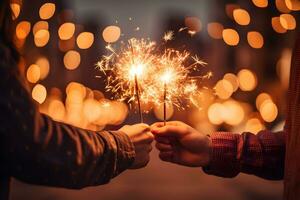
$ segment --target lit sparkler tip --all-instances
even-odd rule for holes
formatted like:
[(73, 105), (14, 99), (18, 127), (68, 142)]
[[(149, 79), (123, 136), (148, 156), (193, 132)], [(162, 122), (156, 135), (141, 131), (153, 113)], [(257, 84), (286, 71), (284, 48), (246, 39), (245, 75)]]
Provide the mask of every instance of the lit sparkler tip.
[(164, 34), (163, 39), (165, 42), (172, 40), (173, 40), (174, 36), (174, 32), (172, 31), (168, 31)]

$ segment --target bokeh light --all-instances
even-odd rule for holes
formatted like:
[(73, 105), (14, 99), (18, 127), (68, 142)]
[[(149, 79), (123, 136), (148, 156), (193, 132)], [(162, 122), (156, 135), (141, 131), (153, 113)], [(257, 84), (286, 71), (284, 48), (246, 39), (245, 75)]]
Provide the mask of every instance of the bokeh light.
[(28, 35), (31, 29), (31, 25), (30, 22), (26, 21), (22, 21), (18, 23), (16, 27), (16, 34), (17, 38), (21, 40), (26, 38)]
[(222, 33), (223, 41), (224, 39), (225, 43), (231, 46), (235, 46), (238, 45), (239, 41), (239, 34), (233, 29), (224, 29)]
[(284, 29), (290, 30), (294, 30), (296, 27), (296, 20), (293, 15), (289, 14), (281, 14), (279, 18), (280, 23)]
[(94, 37), (93, 33), (87, 32), (83, 32), (79, 34), (76, 41), (79, 48), (82, 49), (87, 49), (91, 47), (94, 41)]
[(264, 43), (264, 39), (262, 35), (259, 32), (253, 31), (247, 33), (247, 38), (249, 45), (253, 48), (254, 48), (258, 49), (263, 47)]
[[(154, 107), (154, 113), (157, 119), (162, 120), (164, 119), (164, 113), (163, 104), (159, 104), (161, 105)], [(171, 118), (173, 116), (174, 112), (174, 106), (171, 104), (167, 103), (166, 110), (167, 110), (166, 117), (167, 120)]]
[(16, 3), (11, 3), (10, 6), (13, 13), (13, 19), (17, 19), (20, 13), (21, 9), (21, 8), (20, 4)]
[(49, 73), (50, 68), (50, 64), (48, 59), (45, 57), (41, 57), (37, 59), (36, 64), (39, 67), (40, 71), (40, 79), (42, 80), (46, 78)]
[(242, 9), (238, 8), (240, 9), (235, 9), (233, 12), (233, 16), (235, 21), (236, 21), (237, 24), (242, 25), (248, 25), (250, 22), (250, 16), (248, 12), (246, 10)]
[(232, 86), (231, 82), (230, 82), (227, 80), (223, 79), (223, 80), (218, 81), (215, 87), (215, 91), (217, 96), (221, 99), (228, 99), (232, 94), (234, 90), (233, 86)]
[(268, 6), (268, 0), (252, 0), (253, 4), (258, 7), (260, 8), (264, 8)]
[(117, 26), (107, 26), (103, 31), (102, 35), (105, 42), (109, 43), (113, 43), (117, 41), (120, 37), (121, 33), (121, 29)]
[(42, 5), (39, 10), (39, 15), (41, 19), (45, 20), (49, 19), (54, 15), (55, 11), (55, 4), (53, 3), (46, 3)]
[(285, 33), (287, 30), (281, 25), (280, 21), (280, 17), (273, 17), (271, 21), (272, 27), (275, 32), (280, 33)]
[(38, 65), (34, 64), (33, 64), (28, 67), (26, 75), (28, 82), (33, 83), (35, 83), (39, 81), (40, 79), (40, 69)]
[(72, 50), (68, 51), (64, 56), (64, 59), (63, 59), (65, 67), (70, 70), (74, 70), (75, 69), (79, 66), (81, 61), (81, 57), (79, 53), (78, 52), (74, 50)]
[(37, 31), (35, 35), (34, 36), (34, 42), (37, 47), (42, 47), (46, 46), (50, 38), (50, 34), (48, 30), (42, 29), (38, 31)]
[(242, 91), (251, 91), (256, 88), (257, 83), (257, 79), (254, 73), (251, 71), (247, 69), (241, 69), (238, 74), (239, 86)]
[(47, 21), (39, 21), (35, 23), (32, 30), (34, 35), (40, 30), (47, 30), (49, 29), (49, 25)]
[(58, 30), (58, 34), (61, 40), (69, 40), (74, 35), (75, 31), (75, 24), (70, 22), (65, 22), (67, 23), (64, 23), (60, 26)]
[(47, 96), (47, 91), (45, 87), (46, 86), (40, 85), (42, 84), (37, 84), (37, 86), (36, 84), (32, 90), (32, 98), (38, 102), (40, 104), (42, 104), (45, 100)]
[(278, 114), (278, 110), (276, 104), (269, 100), (266, 100), (260, 105), (260, 109), (259, 109), (261, 116), (262, 117), (264, 121), (269, 122), (273, 122), (276, 118)]
[(237, 90), (239, 86), (239, 82), (237, 77), (236, 75), (231, 73), (228, 73), (224, 75), (223, 79), (226, 80), (230, 82), (233, 88), (233, 92)]
[(261, 121), (257, 118), (253, 118), (249, 119), (246, 123), (245, 130), (246, 132), (250, 132), (255, 134), (264, 129), (265, 129), (265, 128)]

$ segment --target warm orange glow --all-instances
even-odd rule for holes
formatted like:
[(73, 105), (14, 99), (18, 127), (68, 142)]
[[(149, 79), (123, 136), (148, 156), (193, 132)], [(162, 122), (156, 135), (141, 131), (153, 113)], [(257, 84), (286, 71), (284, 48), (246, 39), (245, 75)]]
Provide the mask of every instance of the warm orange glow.
[(235, 9), (233, 12), (233, 16), (235, 21), (240, 25), (248, 25), (250, 22), (250, 16), (248, 12), (246, 10), (242, 9), (238, 8), (240, 9)]
[(79, 34), (76, 41), (79, 48), (82, 49), (86, 49), (90, 48), (94, 41), (94, 37), (93, 33), (87, 32), (83, 32)]
[(34, 41), (36, 46), (39, 47), (45, 47), (43, 46), (47, 45), (48, 42), (50, 38), (50, 34), (48, 30), (46, 30), (42, 29), (42, 30), (37, 31), (35, 35), (34, 36)]
[(38, 84), (36, 85), (35, 85), (32, 91), (32, 98), (38, 102), (40, 104), (42, 104), (45, 100), (47, 95), (47, 91), (45, 87), (43, 85), (39, 84)]
[(54, 120), (59, 121), (64, 121), (65, 113), (66, 113), (65, 108), (63, 102), (62, 102), (59, 100), (56, 99), (52, 100), (49, 104), (48, 111), (48, 115), (54, 119)]
[(230, 125), (236, 125), (240, 124), (243, 120), (245, 115), (244, 111), (241, 105), (237, 102), (233, 100), (229, 100), (223, 103), (224, 108), (224, 112), (222, 115), (224, 119), (224, 122)]
[(45, 20), (49, 19), (54, 15), (55, 11), (55, 4), (53, 3), (46, 3), (44, 4), (40, 7), (39, 12), (40, 18)]
[(13, 19), (19, 18), (18, 17), (20, 13), (21, 8), (20, 4), (16, 3), (11, 3), (10, 6), (13, 13)]
[(32, 66), (31, 64), (27, 70), (26, 76), (28, 81), (31, 83), (35, 83), (39, 81), (40, 79), (40, 69), (38, 65), (34, 64)]
[(210, 22), (207, 26), (207, 29), (209, 36), (215, 39), (222, 39), (222, 35), (223, 29), (224, 29), (222, 24), (215, 22), (211, 23)]
[(58, 34), (61, 40), (67, 40), (71, 39), (75, 32), (75, 25), (72, 23), (68, 22), (63, 24), (59, 27), (58, 32)]
[(36, 62), (36, 66), (37, 64), (40, 70), (40, 79), (42, 80), (46, 78), (49, 73), (50, 67), (50, 65), (48, 59), (45, 57), (40, 57)]
[[(159, 105), (153, 108), (155, 109), (153, 110), (155, 115), (157, 119), (162, 120), (164, 120), (164, 116), (163, 112), (164, 114), (163, 108), (163, 104), (161, 104)], [(166, 119), (168, 120), (172, 117), (174, 113), (174, 109), (173, 105), (168, 103), (166, 107), (167, 108)]]
[(278, 17), (273, 17), (271, 22), (272, 26), (272, 27), (274, 30), (275, 31), (278, 33), (285, 33), (287, 30), (282, 26), (280, 22), (280, 18)]
[(223, 123), (223, 118), (222, 116), (224, 112), (225, 107), (224, 109), (224, 106), (220, 103), (215, 103), (211, 105), (208, 109), (208, 118), (211, 123), (217, 125), (219, 125)]
[(67, 85), (66, 89), (66, 93), (68, 96), (72, 96), (72, 92), (73, 94), (75, 91), (76, 95), (79, 95), (81, 99), (85, 98), (86, 94), (86, 89), (82, 84), (75, 82), (71, 82)]
[(264, 101), (261, 105), (259, 110), (262, 117), (264, 121), (269, 122), (273, 122), (276, 118), (278, 114), (278, 110), (276, 105), (271, 101)]
[(257, 48), (262, 48), (264, 44), (264, 39), (262, 35), (259, 32), (253, 31), (249, 32), (248, 31), (247, 38), (248, 42), (251, 47), (254, 48), (259, 49)]
[(257, 80), (255, 74), (251, 71), (247, 69), (242, 69), (238, 74), (238, 78), (240, 85), (240, 89), (244, 91), (251, 91), (255, 88), (257, 84)]
[(263, 8), (264, 8), (268, 6), (268, 0), (252, 0), (253, 4), (258, 7)]
[(281, 83), (286, 90), (287, 90), (289, 86), (290, 72), (291, 64), (292, 50), (288, 48), (286, 48), (282, 50), (281, 56), (277, 63), (276, 67), (277, 75), (280, 79)]
[(290, 11), (290, 10), (287, 6), (285, 2), (285, 0), (275, 0), (275, 3), (276, 7), (278, 10), (279, 11), (282, 13), (289, 13)]
[(237, 90), (239, 86), (239, 82), (237, 77), (236, 75), (231, 73), (228, 73), (224, 75), (223, 79), (229, 81), (231, 84), (233, 88), (233, 91), (236, 91)]
[(231, 46), (235, 46), (238, 45), (239, 41), (239, 34), (233, 29), (224, 29), (222, 33), (223, 39), (225, 43)]
[(16, 34), (17, 38), (21, 40), (26, 38), (28, 35), (30, 31), (31, 27), (31, 26), (30, 22), (26, 21), (21, 21), (16, 27)]
[(218, 81), (215, 87), (215, 91), (217, 96), (221, 99), (227, 99), (232, 95), (233, 91), (233, 87), (229, 81), (223, 79), (223, 80)]
[(32, 29), (34, 35), (40, 30), (44, 30), (42, 29), (47, 30), (48, 30), (49, 26), (48, 22), (46, 21), (38, 21), (38, 22), (34, 24), (33, 29), (33, 31)]
[(281, 14), (279, 18), (280, 22), (280, 23), (284, 29), (290, 30), (294, 30), (296, 27), (296, 20), (293, 15), (289, 14)]
[(255, 118), (252, 118), (250, 119), (246, 122), (245, 131), (246, 132), (250, 132), (255, 134), (264, 129), (266, 128), (264, 126), (259, 119)]
[(84, 101), (83, 106), (83, 113), (84, 117), (89, 121), (87, 122), (94, 122), (100, 118), (102, 114), (102, 111), (100, 102), (93, 99), (88, 99)]
[(112, 43), (116, 42), (120, 37), (121, 33), (121, 29), (117, 26), (107, 26), (103, 31), (102, 35), (105, 42)]
[(300, 9), (300, 1), (298, 0), (285, 0), (285, 3), (288, 8), (289, 9), (295, 11), (299, 11)]
[(201, 31), (201, 27), (202, 27), (200, 19), (197, 17), (186, 17), (185, 20), (185, 26), (189, 29), (187, 30), (192, 31), (196, 33), (200, 31)]
[(67, 69), (72, 70), (76, 69), (79, 65), (81, 61), (81, 57), (79, 53), (77, 51), (71, 50), (67, 52), (64, 57), (64, 64)]
[(256, 101), (256, 106), (257, 110), (260, 110), (260, 106), (266, 101), (268, 101), (266, 100), (272, 101), (271, 96), (269, 94), (265, 93), (261, 93), (257, 96)]

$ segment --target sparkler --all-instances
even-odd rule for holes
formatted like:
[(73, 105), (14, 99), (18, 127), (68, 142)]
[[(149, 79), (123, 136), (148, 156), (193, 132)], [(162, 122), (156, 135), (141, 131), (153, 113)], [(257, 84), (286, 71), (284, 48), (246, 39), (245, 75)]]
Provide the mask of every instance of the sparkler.
[(125, 45), (124, 42), (118, 52), (110, 45), (106, 46), (110, 53), (111, 54), (103, 56), (101, 60), (97, 63), (97, 67), (107, 76), (107, 83), (106, 90), (111, 92), (115, 94), (116, 98), (122, 100), (126, 100), (130, 103), (136, 101), (138, 106), (138, 110), (141, 122), (143, 122), (142, 110), (141, 106), (142, 102), (146, 102), (147, 95), (143, 95), (144, 88), (148, 85), (152, 83), (151, 75), (155, 72), (154, 64), (157, 58), (154, 53), (155, 47), (155, 43), (149, 40), (132, 38)]
[[(114, 93), (116, 98), (129, 101), (127, 103), (136, 102), (138, 107), (141, 122), (143, 122), (142, 109), (141, 107), (142, 103), (150, 103), (153, 105), (163, 105), (164, 113), (164, 123), (166, 123), (167, 113), (167, 105), (172, 104), (182, 109), (186, 99), (192, 102), (191, 96), (197, 93), (199, 80), (211, 77), (211, 72), (201, 76), (192, 76), (192, 72), (199, 70), (201, 66), (207, 65), (196, 56), (191, 56), (189, 51), (180, 52), (174, 49), (166, 48), (161, 52), (155, 42), (149, 40), (132, 38), (126, 43), (123, 42), (117, 52), (110, 44), (106, 46), (110, 53), (106, 55), (97, 63), (97, 67), (107, 76), (107, 81), (106, 90)], [(172, 40), (174, 36), (174, 32), (170, 31), (163, 36), (164, 44), (168, 41)]]

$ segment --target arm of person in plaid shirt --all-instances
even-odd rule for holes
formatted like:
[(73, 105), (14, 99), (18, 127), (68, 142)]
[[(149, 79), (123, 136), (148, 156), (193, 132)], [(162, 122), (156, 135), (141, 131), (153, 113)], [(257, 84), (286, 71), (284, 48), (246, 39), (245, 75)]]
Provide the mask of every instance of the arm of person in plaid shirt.
[(225, 132), (216, 132), (209, 136), (203, 134), (182, 122), (168, 122), (166, 126), (162, 123), (156, 123), (152, 126), (151, 131), (155, 136), (157, 149), (160, 151), (159, 156), (164, 161), (170, 162), (191, 167), (203, 167), (206, 173), (223, 177), (233, 177), (237, 175), (241, 172), (258, 176), (267, 179), (278, 180), (283, 178), (284, 171), (285, 149), (285, 144), (284, 131), (275, 133), (268, 131), (261, 131), (256, 135), (249, 133), (237, 134)]
[(237, 134), (225, 132), (216, 132), (211, 135), (211, 146), (210, 161), (208, 166), (204, 167), (204, 171), (209, 174), (225, 177), (233, 177), (241, 172), (258, 176), (266, 179), (275, 180), (279, 180), (283, 178), (284, 171), (285, 149), (285, 141), (284, 137), (285, 133), (284, 131), (278, 132), (274, 132), (263, 130), (256, 135), (246, 132), (242, 134)]

